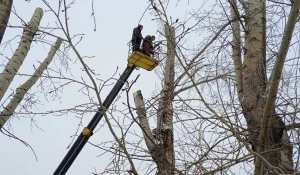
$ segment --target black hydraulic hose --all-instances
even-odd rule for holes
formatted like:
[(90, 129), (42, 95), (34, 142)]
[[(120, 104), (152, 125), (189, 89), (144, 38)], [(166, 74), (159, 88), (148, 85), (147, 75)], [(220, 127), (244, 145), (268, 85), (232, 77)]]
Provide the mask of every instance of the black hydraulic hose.
[[(81, 133), (80, 135), (70, 149), (58, 167), (53, 174), (54, 175), (65, 175), (68, 170), (80, 152), (87, 142), (91, 135)], [(126, 82), (133, 71), (135, 67), (131, 67), (127, 66), (127, 67), (107, 97), (104, 101), (103, 104), (104, 108), (108, 109), (111, 104), (114, 100), (123, 86), (125, 82)], [(99, 109), (99, 110), (94, 116), (86, 128), (90, 130), (91, 134), (102, 118), (103, 116), (103, 112), (102, 114), (101, 109)]]

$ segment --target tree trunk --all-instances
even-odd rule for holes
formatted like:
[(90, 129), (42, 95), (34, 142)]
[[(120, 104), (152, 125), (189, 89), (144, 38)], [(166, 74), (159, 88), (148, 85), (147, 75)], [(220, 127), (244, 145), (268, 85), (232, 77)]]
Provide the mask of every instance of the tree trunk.
[(138, 117), (141, 129), (142, 129), (144, 139), (151, 156), (157, 166), (158, 174), (167, 175), (169, 174), (165, 173), (164, 174), (164, 170), (169, 170), (166, 172), (170, 173), (169, 172), (170, 167), (172, 166), (168, 164), (166, 160), (167, 160), (165, 153), (164, 155), (164, 150), (160, 147), (162, 146), (160, 141), (158, 135), (157, 129), (155, 129), (151, 132), (147, 117), (145, 106), (143, 99), (143, 97), (141, 92), (140, 90), (134, 93), (134, 95), (135, 107), (136, 105)]
[(36, 9), (27, 27), (25, 28), (19, 45), (15, 52), (0, 75), (0, 101), (1, 101), (10, 84), (13, 80), (15, 75), (18, 71), (22, 64), (30, 49), (31, 43), (34, 37), (34, 36), (38, 29), (39, 24), (43, 15), (43, 10), (40, 8), (36, 8)]
[(1, 43), (6, 29), (9, 19), (10, 15), (13, 2), (13, 0), (1, 0), (0, 3), (0, 45)]
[[(266, 106), (266, 98), (269, 92), (267, 92), (266, 61), (266, 0), (250, 0), (248, 1), (243, 1), (243, 6), (246, 12), (245, 19), (245, 41), (244, 60), (242, 72), (242, 82), (239, 78), (239, 73), (236, 72), (236, 80), (238, 89), (238, 93), (241, 104), (242, 104), (243, 112), (247, 122), (249, 133), (248, 141), (252, 144), (252, 149), (262, 155), (272, 166), (282, 168), (284, 172), (288, 173), (292, 172), (291, 167), (293, 167), (291, 159), (292, 157), (292, 147), (288, 145), (289, 139), (286, 131), (283, 130), (284, 124), (281, 118), (275, 114), (270, 116), (268, 123), (268, 128), (262, 142), (258, 141), (259, 135), (261, 131), (262, 122), (264, 117), (264, 113)], [(235, 62), (235, 68), (238, 72), (238, 65), (236, 65), (236, 60), (239, 59), (238, 50), (238, 36), (237, 32), (240, 32), (237, 24), (233, 24), (233, 58)], [(270, 173), (274, 173), (272, 168), (265, 166), (260, 159), (256, 158), (255, 174), (257, 175)], [(240, 83), (242, 83), (242, 89), (243, 95), (241, 99), (240, 95)], [(273, 114), (275, 107), (274, 107), (266, 109)], [(236, 17), (238, 14), (232, 9), (232, 17)], [(235, 0), (231, 0), (231, 4), (235, 4)], [(261, 154), (262, 150), (268, 152)], [(264, 148), (266, 149), (261, 149), (260, 147)], [(274, 102), (276, 99), (276, 95), (275, 97)]]
[(56, 43), (52, 47), (47, 57), (40, 65), (36, 70), (32, 76), (22, 85), (18, 88), (17, 88), (16, 92), (13, 97), (9, 104), (8, 104), (0, 114), (0, 130), (8, 120), (13, 114), (15, 110), (24, 97), (28, 91), (36, 82), (42, 74), (44, 70), (46, 70), (48, 66), (51, 62), (53, 60), (54, 56), (59, 48), (61, 44), (61, 39), (57, 39)]
[(175, 158), (173, 140), (173, 111), (172, 102), (174, 90), (174, 84), (175, 72), (174, 68), (175, 64), (175, 28), (165, 25), (165, 32), (167, 40), (167, 56), (165, 64), (164, 80), (164, 84), (163, 89), (161, 92), (161, 96), (159, 100), (159, 104), (157, 112), (157, 127), (151, 131), (149, 126), (144, 103), (141, 91), (134, 92), (134, 98), (140, 124), (142, 129), (145, 142), (152, 157), (157, 166), (158, 175), (175, 175)]
[[(241, 49), (241, 41), (240, 20), (236, 20), (232, 22), (233, 37), (232, 35), (233, 40), (232, 43), (233, 53), (232, 57), (234, 62), (235, 74), (236, 83), (237, 87), (238, 97), (240, 101), (242, 101), (243, 95), (243, 83), (242, 68)], [(239, 13), (237, 6), (236, 0), (230, 0), (231, 12), (231, 18), (234, 19), (239, 19), (240, 16)]]
[(245, 115), (250, 132), (250, 140), (253, 145), (257, 145), (258, 131), (260, 126), (260, 122), (263, 116), (263, 110), (265, 105), (266, 87), (266, 79), (265, 54), (266, 50), (265, 41), (265, 23), (266, 19), (264, 11), (265, 11), (265, 2), (258, 0), (249, 0), (246, 6), (246, 14), (245, 49), (245, 58), (243, 66), (243, 83), (244, 97), (242, 101), (243, 111)]
[[(281, 151), (274, 151), (266, 155), (267, 159), (271, 164), (282, 168), (282, 173), (292, 173), (293, 171), (292, 148), (287, 133), (286, 129), (283, 129), (285, 125), (280, 117), (275, 114), (275, 104), (277, 96), (279, 84), (284, 64), (293, 33), (294, 29), (297, 19), (299, 13), (300, 1), (295, 1), (292, 6), (286, 26), (284, 32), (280, 47), (277, 56), (275, 64), (271, 74), (270, 85), (263, 116), (262, 124), (261, 125), (261, 129), (258, 140), (258, 148), (257, 153), (260, 153), (264, 151), (268, 151), (272, 149), (276, 149)], [(261, 160), (257, 159), (255, 165), (255, 174), (259, 175), (261, 167), (260, 161)]]
[(157, 128), (156, 132), (162, 138), (159, 138), (162, 143), (163, 150), (167, 159), (169, 167), (168, 165), (167, 168), (165, 163), (159, 167), (165, 167), (162, 169), (158, 169), (158, 174), (169, 175), (174, 174), (175, 164), (175, 160), (173, 140), (173, 111), (172, 100), (174, 89), (174, 84), (175, 72), (174, 68), (175, 62), (175, 28), (166, 24), (165, 23), (164, 29), (165, 27), (165, 33), (167, 41), (167, 56), (165, 64), (165, 69), (164, 76), (165, 80), (159, 103), (157, 114)]

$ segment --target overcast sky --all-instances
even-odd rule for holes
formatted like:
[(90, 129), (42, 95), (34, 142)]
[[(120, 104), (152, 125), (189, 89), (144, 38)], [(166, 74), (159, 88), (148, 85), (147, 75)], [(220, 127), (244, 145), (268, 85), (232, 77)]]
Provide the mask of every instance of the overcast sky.
[[(92, 11), (91, 0), (82, 1), (78, 0), (69, 12), (69, 27), (72, 34), (85, 34), (84, 38), (77, 48), (82, 56), (96, 56), (86, 60), (89, 66), (99, 74), (102, 80), (110, 78), (119, 66), (118, 74), (125, 70), (128, 49), (126, 44), (131, 38), (132, 29), (137, 25), (148, 4), (146, 0), (130, 0), (122, 1), (118, 0), (100, 1), (95, 1), (94, 8), (97, 25), (97, 29), (94, 33), (94, 23), (91, 15)], [(0, 134), (0, 142), (1, 144), (0, 155), (1, 174), (18, 175), (16, 174), (31, 175), (52, 174), (60, 162), (67, 152), (67, 147), (72, 140), (71, 136), (76, 132), (80, 121), (75, 114), (58, 116), (50, 115), (45, 116), (41, 115), (36, 115), (34, 119), (39, 127), (32, 126), (32, 121), (28, 118), (15, 119), (11, 122), (12, 128), (11, 132), (32, 146), (37, 156), (38, 162), (31, 150), (19, 141)], [(60, 93), (60, 100), (55, 99), (53, 102), (49, 95), (48, 100), (39, 92), (34, 98), (40, 100), (40, 103), (32, 110), (42, 112), (52, 110), (72, 108), (76, 105), (89, 102), (88, 98), (85, 95), (78, 91), (81, 87), (76, 84), (70, 84), (63, 89), (63, 93)], [(98, 172), (102, 172), (109, 161), (110, 155), (106, 155), (99, 157), (95, 157), (104, 151), (87, 144), (82, 151), (69, 170), (67, 174), (76, 175), (91, 174), (96, 168)], [(131, 82), (138, 74), (142, 74), (132, 89), (130, 95), (137, 90), (142, 90), (145, 98), (149, 98), (156, 85), (160, 87), (160, 82), (154, 71), (150, 72), (143, 70), (139, 70), (134, 72), (130, 78)], [(33, 71), (33, 65), (38, 66), (38, 61), (42, 61), (46, 57), (49, 50), (49, 44), (33, 43), (32, 47), (19, 72), (30, 75)], [(39, 0), (32, 0), (28, 3), (23, 0), (14, 1), (14, 6), (17, 13), (25, 22), (29, 21), (36, 7), (40, 7), (47, 11), (49, 9)], [(144, 26), (143, 35), (154, 34), (158, 36), (157, 29), (157, 23), (150, 19), (154, 18), (147, 11), (141, 21)], [(81, 76), (86, 77), (84, 72), (81, 71), (81, 66), (78, 61), (74, 63), (75, 57), (71, 51), (69, 56), (74, 60), (69, 62), (70, 69), (74, 79), (81, 80)], [(108, 129), (102, 129), (92, 136), (90, 142), (97, 143), (108, 140), (114, 140)], [(195, 8), (186, 2), (180, 4), (180, 8), (170, 7), (169, 14), (172, 14), (174, 19), (181, 15), (185, 17), (187, 8)], [(9, 58), (17, 47), (20, 37), (16, 37), (11, 43), (11, 45), (6, 47), (2, 46), (0, 52)], [(51, 12), (45, 12), (40, 26), (55, 26), (55, 18)], [(3, 42), (22, 34), (22, 29), (10, 28), (6, 30)], [(28, 77), (16, 77), (9, 89), (13, 89), (22, 84)], [(9, 21), (11, 25), (20, 26), (21, 22), (16, 15), (12, 14)], [(88, 124), (93, 114), (89, 114), (84, 117), (80, 130)], [(55, 69), (60, 66), (60, 61), (57, 56), (50, 66)], [(100, 93), (103, 101), (111, 88), (106, 88)], [(35, 92), (41, 90), (37, 83), (31, 92)], [(124, 92), (120, 102), (126, 102), (125, 96)], [(68, 71), (65, 76), (72, 77)], [(56, 10), (56, 3), (51, 4)], [(50, 38), (52, 43), (56, 40), (54, 38)], [(58, 35), (63, 36), (61, 32), (57, 31)], [(85, 79), (89, 85), (90, 83), (89, 79)], [(126, 107), (120, 103), (123, 110)], [(194, 1), (189, 1), (192, 5)]]

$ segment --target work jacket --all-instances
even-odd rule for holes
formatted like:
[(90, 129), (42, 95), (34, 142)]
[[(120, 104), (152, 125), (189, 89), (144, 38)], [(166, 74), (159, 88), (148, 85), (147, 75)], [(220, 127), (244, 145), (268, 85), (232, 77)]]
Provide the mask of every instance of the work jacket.
[(131, 41), (136, 44), (140, 44), (142, 40), (143, 37), (142, 36), (141, 31), (139, 27), (137, 27), (133, 29), (132, 40)]
[(154, 53), (154, 49), (152, 41), (152, 37), (149, 35), (147, 35), (143, 41), (142, 47), (142, 51), (147, 55), (152, 54)]

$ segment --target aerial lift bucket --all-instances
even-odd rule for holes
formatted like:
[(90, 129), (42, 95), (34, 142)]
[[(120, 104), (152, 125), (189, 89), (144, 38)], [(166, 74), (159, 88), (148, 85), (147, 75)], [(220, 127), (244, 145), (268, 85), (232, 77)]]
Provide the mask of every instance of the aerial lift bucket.
[(132, 67), (133, 65), (137, 67), (140, 67), (146, 70), (150, 71), (154, 69), (158, 64), (158, 61), (156, 59), (152, 58), (151, 57), (146, 55), (141, 52), (137, 51), (135, 51), (129, 56), (128, 61), (128, 66)]

